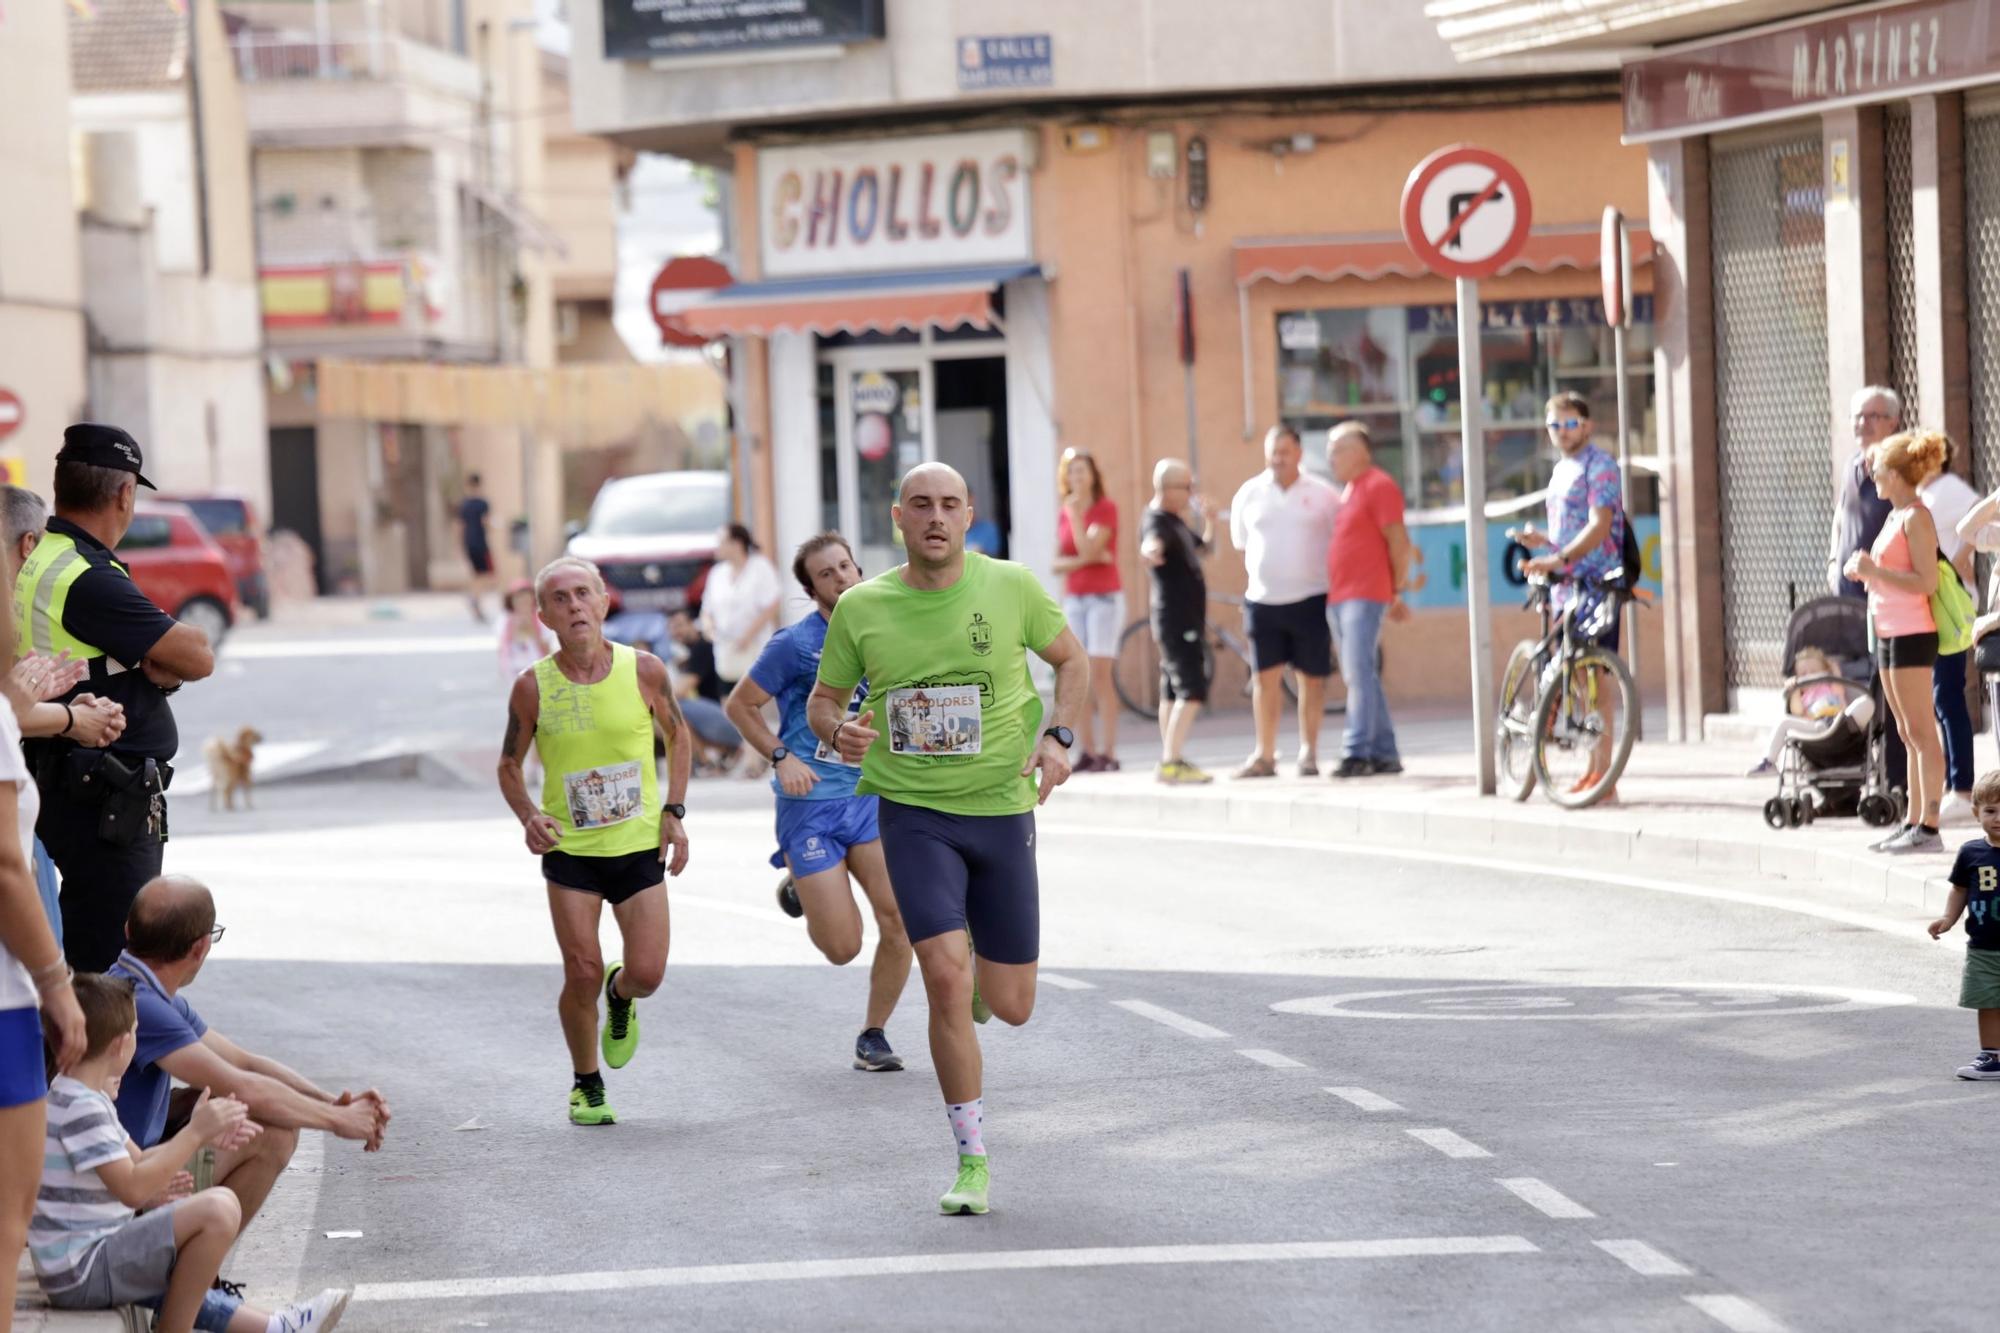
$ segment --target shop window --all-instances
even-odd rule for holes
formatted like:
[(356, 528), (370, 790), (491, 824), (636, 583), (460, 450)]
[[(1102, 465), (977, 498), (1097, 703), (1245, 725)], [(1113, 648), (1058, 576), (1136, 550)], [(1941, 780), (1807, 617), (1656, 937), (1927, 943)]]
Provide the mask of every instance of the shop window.
[[(1438, 508), (1463, 503), (1458, 348), (1454, 305), (1280, 312), (1278, 316), (1279, 392), (1282, 419), (1302, 433), (1309, 463), (1324, 468), (1323, 432), (1341, 420), (1365, 421), (1376, 444), (1376, 462), (1401, 482), (1412, 509)], [(1613, 336), (1593, 298), (1490, 303), (1482, 307), (1482, 367), (1488, 500), (1505, 500), (1530, 494), (1545, 486), (1555, 461), (1543, 429), (1543, 403), (1558, 389), (1574, 389), (1589, 398), (1606, 448), (1615, 449), (1616, 393)], [(1652, 436), (1651, 299), (1642, 295), (1634, 301), (1635, 325), (1627, 334), (1633, 453), (1646, 453)]]

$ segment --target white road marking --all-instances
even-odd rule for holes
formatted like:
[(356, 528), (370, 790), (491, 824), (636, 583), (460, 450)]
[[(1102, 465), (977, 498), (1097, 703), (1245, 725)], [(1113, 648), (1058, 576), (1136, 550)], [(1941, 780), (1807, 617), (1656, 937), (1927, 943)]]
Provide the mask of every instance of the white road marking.
[(1040, 982), (1065, 990), (1083, 990), (1096, 989), (1096, 984), (1056, 973), (1042, 972), (1038, 974)]
[(1692, 1270), (1643, 1241), (1635, 1239), (1594, 1240), (1596, 1246), (1619, 1260), (1636, 1273), (1646, 1276), (1689, 1276)]
[[(1505, 859), (1435, 852), (1417, 848), (1393, 848), (1343, 842), (1212, 832), (1197, 833), (1155, 828), (1124, 828), (1093, 822), (1087, 830), (1093, 838), (1112, 836), (1156, 841), (1171, 840), (1324, 853), (1331, 846), (1338, 846), (1342, 855), (1375, 857), (1518, 874), (1545, 879), (1565, 879), (1592, 884), (1632, 888), (1783, 911), (1870, 930), (1933, 946), (1923, 922), (1895, 920), (1810, 901), (1585, 869), (1574, 869)], [(1060, 821), (1043, 823), (1044, 830), (1084, 832), (1084, 826), (1065, 827)]]
[(1565, 1196), (1553, 1187), (1536, 1178), (1500, 1178), (1497, 1183), (1550, 1218), (1566, 1220), (1595, 1218), (1595, 1213)]
[(1497, 1255), (1538, 1253), (1538, 1247), (1521, 1236), (1502, 1235), (1250, 1244), (1179, 1245), (973, 1252), (710, 1265), (616, 1271), (358, 1284), (352, 1297), (356, 1303), (456, 1299), (767, 1282), (968, 1272), (1132, 1266)]
[(1488, 1150), (1466, 1139), (1448, 1128), (1434, 1127), (1430, 1128), (1408, 1128), (1405, 1132), (1414, 1138), (1432, 1147), (1448, 1157), (1461, 1159), (1486, 1158), (1493, 1156)]
[(234, 640), (225, 644), (221, 656), (227, 661), (342, 657), (379, 657), (475, 653), (493, 654), (495, 647), (494, 637), (488, 635), (424, 638), (332, 639), (253, 641)]
[(1403, 1109), (1399, 1104), (1363, 1088), (1351, 1087), (1327, 1087), (1326, 1091), (1364, 1111), (1377, 1112), (1399, 1111)]
[[(1550, 983), (1500, 983), (1445, 987), (1403, 988), (1306, 997), (1272, 1004), (1273, 1012), (1311, 1016), (1434, 1021), (1652, 1021), (1832, 1014), (1916, 1004), (1915, 997), (1902, 993), (1848, 987), (1796, 984), (1687, 982), (1645, 983), (1554, 982)], [(1533, 993), (1569, 991), (1638, 991), (1620, 1001), (1635, 1001), (1627, 1009), (1573, 1012), (1578, 1006), (1562, 995)], [(1412, 996), (1485, 997), (1450, 1001), (1430, 1001), (1425, 1008), (1402, 1011), (1353, 1007), (1360, 1002), (1374, 1000), (1402, 1001)], [(1673, 990), (1715, 993), (1723, 997), (1708, 1005), (1662, 994)], [(1828, 996), (1833, 1002), (1818, 1004), (1779, 1004), (1777, 996)]]
[(1236, 1051), (1238, 1054), (1265, 1066), (1280, 1069), (1307, 1068), (1305, 1064), (1278, 1052), (1266, 1049), (1245, 1049)]
[(1121, 1000), (1112, 1002), (1117, 1007), (1204, 1040), (1225, 1039), (1230, 1035), (1221, 1030), (1143, 1000)]
[(1734, 1333), (1788, 1333), (1787, 1327), (1760, 1307), (1740, 1296), (1718, 1294), (1714, 1295), (1689, 1295), (1684, 1298), (1687, 1302)]

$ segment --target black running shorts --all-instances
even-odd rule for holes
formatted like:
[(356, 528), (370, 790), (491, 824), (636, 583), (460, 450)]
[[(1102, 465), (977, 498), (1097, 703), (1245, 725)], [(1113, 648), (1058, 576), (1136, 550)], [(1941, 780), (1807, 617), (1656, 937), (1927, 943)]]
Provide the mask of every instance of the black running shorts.
[(879, 799), (878, 822), (883, 852), (907, 935), (912, 943), (950, 932), (969, 929), (977, 957), (1001, 964), (1034, 963), (1039, 956), (1039, 910), (1033, 814), (979, 816), (951, 814), (883, 799)]
[(616, 856), (578, 856), (556, 851), (545, 854), (542, 859), (543, 875), (548, 882), (567, 889), (598, 894), (613, 907), (665, 880), (665, 867), (656, 848)]

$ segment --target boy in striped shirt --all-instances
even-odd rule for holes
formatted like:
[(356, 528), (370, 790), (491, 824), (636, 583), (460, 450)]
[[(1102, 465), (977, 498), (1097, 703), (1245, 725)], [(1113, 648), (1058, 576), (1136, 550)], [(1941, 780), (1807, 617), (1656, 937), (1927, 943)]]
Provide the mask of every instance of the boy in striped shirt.
[(234, 1194), (220, 1187), (181, 1197), (180, 1169), (202, 1146), (231, 1144), (257, 1131), (241, 1101), (202, 1094), (186, 1129), (153, 1149), (142, 1151), (124, 1133), (114, 1108), (117, 1086), (136, 1049), (136, 1009), (130, 980), (82, 973), (71, 983), (87, 1024), (86, 1056), (66, 1075), (56, 1076), (49, 1088), (44, 1169), (28, 1240), (31, 1259), (50, 1304), (61, 1309), (106, 1309), (130, 1303), (156, 1308), (155, 1333), (317, 1333), (335, 1327), (351, 1293), (334, 1289), (274, 1313), (261, 1312), (210, 1286), (241, 1225), (241, 1209)]

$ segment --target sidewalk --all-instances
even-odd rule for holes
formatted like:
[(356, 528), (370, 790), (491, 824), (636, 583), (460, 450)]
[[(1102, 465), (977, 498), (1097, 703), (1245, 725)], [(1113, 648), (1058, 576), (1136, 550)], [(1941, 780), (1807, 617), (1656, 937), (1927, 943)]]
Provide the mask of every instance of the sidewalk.
[[(1346, 840), (1602, 866), (1609, 871), (1669, 873), (1681, 868), (1805, 881), (1870, 902), (1937, 911), (1947, 895), (1951, 855), (1887, 857), (1865, 849), (1884, 834), (1855, 819), (1827, 819), (1797, 830), (1772, 830), (1762, 820), (1762, 804), (1777, 791), (1774, 778), (1743, 778), (1755, 746), (1721, 739), (1681, 745), (1641, 741), (1618, 784), (1618, 802), (1578, 811), (1563, 810), (1536, 793), (1523, 803), (1477, 795), (1470, 720), (1432, 715), (1398, 722), (1407, 772), (1401, 776), (1343, 780), (1289, 776), (1297, 738), (1290, 715), (1280, 732), (1278, 778), (1237, 781), (1226, 776), (1251, 750), (1248, 717), (1239, 713), (1206, 720), (1188, 746), (1188, 757), (1217, 776), (1207, 787), (1162, 787), (1151, 775), (1160, 750), (1156, 733), (1121, 723), (1121, 773), (1075, 775), (1060, 796), (1062, 817), (1142, 827), (1202, 828), (1309, 839)], [(1341, 718), (1329, 716), (1321, 741), (1322, 771), (1339, 762)], [(1970, 825), (1945, 829), (1945, 842), (1953, 849), (1979, 831)], [(1979, 741), (1981, 771), (1995, 762), (1990, 741)], [(1656, 735), (1664, 719), (1647, 718)]]

